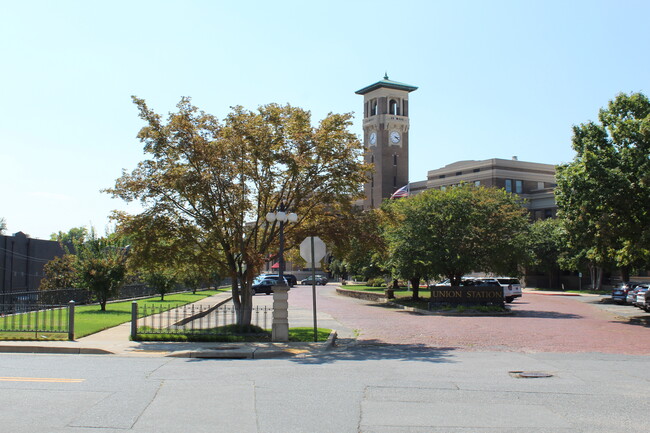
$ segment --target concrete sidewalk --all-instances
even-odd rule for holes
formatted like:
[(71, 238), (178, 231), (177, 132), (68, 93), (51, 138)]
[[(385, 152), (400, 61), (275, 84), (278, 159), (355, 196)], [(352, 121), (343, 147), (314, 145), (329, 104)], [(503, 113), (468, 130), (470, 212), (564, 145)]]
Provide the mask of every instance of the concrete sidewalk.
[[(130, 340), (131, 322), (125, 323), (73, 341), (0, 341), (0, 353), (82, 354), (110, 354), (124, 356), (165, 356), (195, 358), (263, 359), (303, 355), (325, 350), (333, 345), (337, 333), (332, 333), (326, 342), (296, 343), (291, 342), (283, 343), (224, 343), (210, 342), (206, 343), (194, 342), (139, 342)], [(231, 297), (230, 292), (222, 292), (195, 302), (195, 306), (211, 306), (229, 301)]]

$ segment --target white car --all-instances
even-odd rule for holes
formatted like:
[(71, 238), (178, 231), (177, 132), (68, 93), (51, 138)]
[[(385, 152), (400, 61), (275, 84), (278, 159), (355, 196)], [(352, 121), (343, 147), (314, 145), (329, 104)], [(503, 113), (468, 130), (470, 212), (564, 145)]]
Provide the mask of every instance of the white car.
[(522, 290), (520, 281), (516, 278), (506, 277), (496, 277), (497, 280), (504, 290), (504, 298), (508, 304), (514, 301), (514, 299), (522, 297)]
[(503, 288), (503, 293), (504, 299), (507, 303), (511, 303), (517, 298), (522, 297), (522, 291), (520, 282), (517, 278), (507, 277), (482, 277), (476, 279), (479, 280), (493, 283), (496, 282)]

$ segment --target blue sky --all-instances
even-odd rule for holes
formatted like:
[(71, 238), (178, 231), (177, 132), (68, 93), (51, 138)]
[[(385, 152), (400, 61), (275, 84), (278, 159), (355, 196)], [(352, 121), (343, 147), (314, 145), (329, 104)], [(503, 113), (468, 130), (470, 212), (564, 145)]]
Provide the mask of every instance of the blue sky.
[(142, 146), (135, 137), (142, 124), (129, 97), (137, 94), (162, 115), (174, 110), (181, 96), (190, 96), (198, 107), (223, 119), (233, 104), (252, 109), (270, 102), (287, 103), (311, 110), (315, 123), (330, 112), (356, 112), (354, 131), (361, 136), (362, 97), (353, 92), (381, 79), (386, 71), (391, 79), (420, 87), (410, 95), (410, 180), (425, 180), (427, 171), (460, 160), (517, 157), (521, 160), (556, 164), (572, 160), (571, 126), (597, 118), (598, 110), (619, 92), (650, 92), (650, 58), (648, 54), (650, 1), (382, 1), (111, 1), (0, 1), (0, 217), (5, 217), (9, 233), (22, 231), (40, 239), (72, 227), (93, 225), (103, 233), (111, 209), (135, 209), (100, 192), (143, 159)]

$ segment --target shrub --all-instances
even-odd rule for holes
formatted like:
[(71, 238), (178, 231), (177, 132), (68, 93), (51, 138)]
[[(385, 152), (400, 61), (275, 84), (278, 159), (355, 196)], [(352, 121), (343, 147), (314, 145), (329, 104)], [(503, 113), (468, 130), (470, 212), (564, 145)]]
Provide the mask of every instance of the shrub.
[(385, 280), (382, 278), (377, 277), (379, 278), (374, 278), (369, 280), (368, 282), (368, 286), (377, 287), (385, 287), (386, 285)]

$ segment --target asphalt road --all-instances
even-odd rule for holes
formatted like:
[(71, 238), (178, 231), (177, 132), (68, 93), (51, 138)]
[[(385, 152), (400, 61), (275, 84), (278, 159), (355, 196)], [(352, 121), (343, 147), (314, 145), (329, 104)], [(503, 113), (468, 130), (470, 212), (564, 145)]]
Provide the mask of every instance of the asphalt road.
[[(169, 358), (145, 358), (98, 355), (0, 355), (0, 424), (3, 432), (20, 433), (184, 433), (188, 432), (267, 433), (386, 433), (462, 432), (467, 433), (647, 432), (650, 427), (646, 406), (650, 395), (648, 357), (623, 355), (496, 352), (476, 352), (448, 349), (433, 349), (410, 344), (390, 345), (362, 343), (315, 357), (269, 360), (208, 360)], [(543, 372), (553, 376), (545, 378), (525, 379), (515, 377), (514, 371)]]
[[(618, 318), (615, 307), (592, 303), (597, 299), (527, 295), (513, 305), (514, 315), (506, 317), (455, 317), (421, 316), (334, 294), (333, 286), (319, 288), (318, 307), (326, 319), (360, 335), (357, 341), (318, 355), (269, 360), (230, 360), (94, 355), (32, 355), (0, 354), (0, 423), (2, 431), (17, 433), (125, 433), (230, 432), (255, 433), (470, 433), (645, 432), (650, 430), (650, 418), (644, 409), (650, 396), (649, 357), (632, 353), (647, 353), (648, 328), (630, 317)], [(290, 321), (308, 320), (311, 309), (311, 287), (296, 287), (290, 291)], [(542, 378), (520, 378), (516, 372), (549, 375)], [(271, 297), (256, 297), (256, 303), (268, 303)]]

